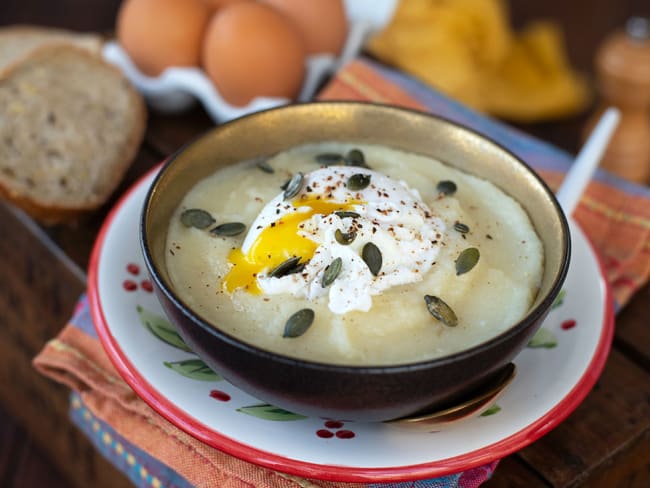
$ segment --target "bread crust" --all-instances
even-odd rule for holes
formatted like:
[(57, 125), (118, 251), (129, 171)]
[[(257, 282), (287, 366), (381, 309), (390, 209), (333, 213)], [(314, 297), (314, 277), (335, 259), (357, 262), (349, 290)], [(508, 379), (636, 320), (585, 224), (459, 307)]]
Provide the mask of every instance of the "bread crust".
[(39, 26), (18, 24), (0, 28), (0, 70), (20, 59), (34, 50), (44, 46), (59, 44), (74, 45), (100, 57), (104, 39), (99, 34), (91, 33), (80, 33), (69, 30)]
[(0, 184), (0, 196), (8, 203), (19, 208), (34, 219), (45, 225), (54, 225), (75, 222), (88, 213), (95, 209), (93, 208), (68, 208), (53, 206), (46, 207), (41, 205), (36, 204), (31, 200), (17, 193), (13, 193), (7, 188)]
[(28, 63), (39, 63), (51, 59), (60, 53), (78, 57), (79, 61), (87, 64), (88, 69), (94, 69), (103, 70), (114, 75), (117, 83), (122, 85), (121, 89), (125, 89), (129, 100), (128, 107), (133, 113), (134, 124), (130, 129), (126, 139), (115, 158), (110, 162), (112, 169), (109, 174), (110, 181), (106, 183), (105, 190), (95, 201), (91, 201), (81, 205), (69, 205), (57, 203), (45, 203), (17, 191), (0, 178), (0, 194), (8, 201), (21, 208), (30, 215), (41, 222), (49, 225), (77, 219), (83, 214), (95, 210), (106, 202), (119, 184), (135, 156), (144, 137), (147, 115), (146, 107), (141, 95), (128, 81), (118, 68), (105, 61), (98, 55), (94, 54), (86, 49), (70, 44), (55, 42), (37, 48), (6, 66), (0, 72), (0, 83), (9, 79)]

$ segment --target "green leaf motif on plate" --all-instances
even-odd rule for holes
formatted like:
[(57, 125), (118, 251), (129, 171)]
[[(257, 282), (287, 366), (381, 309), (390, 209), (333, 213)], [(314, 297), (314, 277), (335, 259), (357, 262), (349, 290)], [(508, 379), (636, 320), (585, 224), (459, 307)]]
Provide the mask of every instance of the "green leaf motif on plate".
[(276, 421), (290, 421), (307, 419), (307, 417), (302, 415), (293, 413), (269, 404), (262, 403), (239, 408), (237, 411), (243, 413), (265, 420)]
[(562, 304), (563, 305), (566, 294), (567, 293), (565, 289), (562, 289), (558, 294), (551, 307), (551, 309), (559, 308)]
[(190, 348), (184, 341), (169, 321), (166, 319), (149, 311), (138, 305), (136, 308), (141, 322), (152, 334), (162, 341), (173, 347), (180, 349), (187, 352), (193, 352)]
[(493, 404), (492, 406), (487, 409), (479, 416), (484, 417), (485, 417), (493, 415), (501, 411), (501, 407), (497, 404)]
[(559, 344), (555, 336), (552, 332), (545, 328), (541, 327), (535, 334), (529, 342), (527, 347), (532, 348), (545, 348), (549, 349), (554, 348)]
[(168, 368), (188, 378), (201, 381), (219, 381), (223, 380), (223, 377), (209, 368), (201, 359), (190, 359), (189, 360), (185, 360), (173, 362), (164, 361), (164, 365)]

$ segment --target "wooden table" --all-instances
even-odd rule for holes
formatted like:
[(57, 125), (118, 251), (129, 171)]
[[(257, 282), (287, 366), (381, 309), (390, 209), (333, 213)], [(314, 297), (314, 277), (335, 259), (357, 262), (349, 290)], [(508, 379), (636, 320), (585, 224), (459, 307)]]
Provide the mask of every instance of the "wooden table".
[[(111, 487), (130, 486), (126, 479), (109, 465), (67, 419), (68, 399), (67, 390), (36, 374), (30, 362), (46, 341), (55, 336), (67, 319), (77, 298), (84, 290), (84, 271), (94, 238), (104, 217), (116, 198), (141, 174), (189, 139), (213, 124), (199, 107), (182, 115), (165, 116), (151, 112), (145, 140), (130, 171), (113, 200), (85, 221), (73, 227), (44, 228), (11, 207), (0, 204), (0, 277), (0, 399), (2, 406), (21, 422), (75, 487)], [(618, 316), (613, 348), (602, 377), (583, 403), (555, 430), (521, 451), (503, 460), (487, 487), (524, 486), (572, 487), (577, 486), (650, 487), (650, 286), (645, 286)], [(563, 26), (572, 63), (584, 72), (592, 72), (593, 51), (607, 32), (623, 25), (629, 15), (650, 15), (648, 0), (546, 0), (542, 2), (512, 1), (513, 24), (519, 26), (531, 19), (553, 17)], [(108, 32), (112, 29), (119, 0), (1, 0), (0, 5), (0, 24), (27, 23)], [(585, 114), (565, 121), (532, 125), (521, 128), (572, 152), (580, 145), (580, 132), (586, 118)]]

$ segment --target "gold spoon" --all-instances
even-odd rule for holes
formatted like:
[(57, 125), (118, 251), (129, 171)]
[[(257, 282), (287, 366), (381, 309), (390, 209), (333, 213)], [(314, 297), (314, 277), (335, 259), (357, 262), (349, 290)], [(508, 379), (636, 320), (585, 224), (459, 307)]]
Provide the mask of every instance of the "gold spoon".
[(434, 428), (449, 424), (470, 417), (478, 416), (489, 408), (511, 382), (514, 378), (516, 373), (516, 368), (513, 363), (509, 363), (495, 379), (484, 385), (478, 393), (471, 398), (466, 400), (459, 404), (445, 409), (399, 418), (394, 420), (386, 421), (387, 424), (423, 431), (430, 431)]

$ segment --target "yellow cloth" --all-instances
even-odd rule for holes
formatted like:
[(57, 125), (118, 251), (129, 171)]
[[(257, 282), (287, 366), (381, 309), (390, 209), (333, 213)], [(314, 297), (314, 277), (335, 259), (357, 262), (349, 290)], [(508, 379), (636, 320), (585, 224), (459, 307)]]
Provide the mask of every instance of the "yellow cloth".
[(566, 55), (561, 29), (551, 22), (535, 22), (516, 35), (510, 28), (507, 7), (504, 0), (401, 0), (389, 25), (368, 42), (368, 51), (380, 60), (398, 67), (472, 108), (508, 119), (524, 122), (567, 116), (583, 110), (590, 101), (590, 89), (585, 80), (571, 69)]

